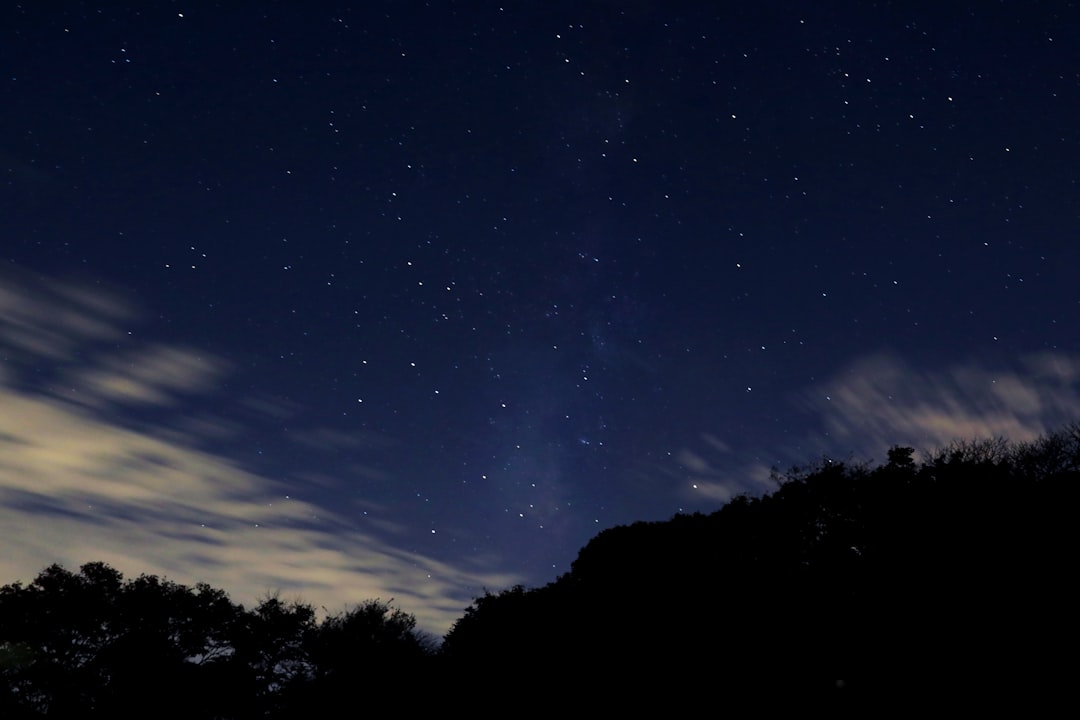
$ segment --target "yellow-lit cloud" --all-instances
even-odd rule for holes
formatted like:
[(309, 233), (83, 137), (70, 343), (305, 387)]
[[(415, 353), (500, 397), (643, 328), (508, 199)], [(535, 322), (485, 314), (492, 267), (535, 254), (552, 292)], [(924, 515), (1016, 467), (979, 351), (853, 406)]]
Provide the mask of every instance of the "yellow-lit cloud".
[(88, 285), (69, 282), (53, 282), (46, 278), (28, 276), (17, 278), (6, 274), (0, 277), (0, 338), (10, 351), (27, 354), (36, 359), (70, 360), (76, 348), (96, 342), (119, 339), (123, 333), (117, 323), (133, 319), (132, 309), (115, 298)]
[(78, 369), (69, 380), (72, 384), (83, 389), (86, 401), (117, 402), (141, 405), (169, 405), (174, 403), (179, 395), (212, 391), (227, 369), (222, 362), (190, 349), (158, 345), (122, 355), (111, 356), (100, 359), (95, 367)]
[(847, 444), (852, 452), (882, 453), (889, 445), (902, 444), (930, 450), (957, 440), (985, 439), (1003, 436), (1014, 441), (1029, 441), (1080, 416), (1080, 395), (1075, 381), (1080, 359), (1063, 353), (1044, 353), (1019, 359), (1013, 367), (997, 367), (972, 362), (937, 370), (916, 370), (895, 357), (880, 355), (863, 358), (828, 382), (805, 393), (800, 400), (802, 407), (821, 416), (824, 430), (835, 444)]
[[(915, 369), (896, 356), (879, 354), (859, 358), (829, 380), (798, 394), (790, 411), (802, 413), (817, 430), (792, 439), (790, 448), (769, 448), (770, 455), (791, 465), (813, 462), (823, 455), (881, 460), (890, 446), (903, 445), (930, 452), (956, 441), (984, 440), (1002, 437), (1015, 442), (1029, 441), (1080, 418), (1080, 356), (1046, 352), (1018, 358), (1013, 365), (1004, 367), (974, 362), (961, 363), (937, 369)], [(769, 486), (770, 465), (727, 457), (727, 445), (704, 433), (693, 446), (682, 449), (676, 456), (687, 494), (724, 502), (740, 492), (757, 493)]]
[[(186, 347), (117, 345), (126, 335), (116, 324), (138, 316), (135, 310), (115, 297), (54, 281), (26, 282), (7, 277), (0, 288), (0, 351), (14, 360), (0, 361), (0, 531), (5, 541), (0, 560), (0, 583), (31, 579), (53, 561), (74, 568), (88, 561), (105, 561), (129, 575), (154, 572), (184, 583), (204, 581), (228, 591), (238, 601), (250, 603), (276, 589), (331, 610), (369, 598), (395, 598), (398, 606), (415, 614), (422, 627), (443, 633), (481, 587), (506, 587), (520, 580), (514, 575), (466, 571), (387, 543), (380, 531), (390, 521), (371, 512), (369, 532), (352, 518), (297, 498), (297, 492), (200, 447), (198, 432), (228, 434), (230, 427), (208, 418), (191, 418), (168, 429), (125, 426), (111, 411), (127, 405), (174, 408), (178, 396), (215, 392), (229, 371), (226, 364), (211, 354)], [(25, 380), (36, 364), (56, 368), (56, 381), (37, 387)], [(303, 435), (308, 444), (325, 442), (338, 448), (347, 437), (313, 429)]]

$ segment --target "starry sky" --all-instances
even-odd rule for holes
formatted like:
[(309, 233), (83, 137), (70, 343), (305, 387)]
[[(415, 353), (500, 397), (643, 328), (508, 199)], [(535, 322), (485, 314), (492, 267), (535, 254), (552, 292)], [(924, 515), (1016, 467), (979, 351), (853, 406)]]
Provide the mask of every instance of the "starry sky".
[(106, 561), (131, 576), (150, 571), (184, 583), (206, 581), (245, 603), (274, 591), (333, 609), (369, 598), (389, 599), (440, 635), (481, 590), (551, 582), (595, 533), (614, 525), (718, 508), (732, 495), (770, 490), (770, 471), (828, 456), (877, 462), (894, 443), (930, 449), (958, 438), (1031, 438), (1080, 417), (1080, 37), (1080, 6), (1062, 1), (747, 3), (616, 1), (237, 2), (6, 2), (0, 10), (0, 561), (0, 583), (31, 579), (46, 564)]

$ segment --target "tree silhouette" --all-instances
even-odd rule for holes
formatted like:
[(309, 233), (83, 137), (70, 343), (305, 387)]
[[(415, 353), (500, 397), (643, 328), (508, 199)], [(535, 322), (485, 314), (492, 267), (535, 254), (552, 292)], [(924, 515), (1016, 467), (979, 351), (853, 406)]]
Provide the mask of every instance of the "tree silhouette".
[(1079, 597), (1070, 576), (1080, 533), (1070, 517), (1080, 486), (1080, 426), (1074, 425), (1031, 443), (1011, 444), (1001, 440), (957, 442), (916, 462), (912, 447), (891, 447), (886, 464), (877, 467), (829, 460), (779, 476), (780, 488), (760, 498), (737, 497), (712, 515), (677, 516), (666, 522), (636, 524), (604, 530), (582, 549), (570, 572), (541, 589), (516, 588), (478, 598), (447, 635), (443, 649), (449, 658), (528, 659), (558, 647), (560, 667), (650, 670), (652, 682), (671, 688), (702, 669), (703, 658), (714, 678), (710, 688), (731, 697), (784, 689), (796, 697), (855, 697), (861, 692), (910, 693), (998, 687), (990, 678), (1019, 678), (1032, 664), (1044, 670), (1049, 659), (1041, 645), (1049, 637), (1067, 645), (1076, 639), (1074, 615)]
[(431, 654), (411, 615), (375, 599), (317, 621), (312, 606), (268, 596), (250, 611), (232, 603), (223, 591), (201, 584), (191, 588), (147, 574), (126, 582), (119, 572), (102, 563), (89, 563), (73, 573), (56, 564), (45, 569), (27, 586), (17, 583), (0, 588), (0, 710), (2, 716), (115, 717), (154, 708), (169, 697), (169, 713), (192, 718), (294, 717), (321, 708), (328, 712), (355, 692), (357, 682), (376, 682), (383, 688), (415, 682)]
[(367, 600), (347, 610), (327, 615), (317, 626), (309, 626), (304, 633), (302, 649), (309, 672), (305, 683), (295, 685), (284, 698), (283, 711), (285, 717), (317, 713), (334, 714), (355, 700), (358, 687), (376, 689), (381, 693), (408, 692), (429, 675), (431, 655), (416, 627), (415, 617), (380, 600)]
[[(167, 696), (171, 713), (193, 718), (293, 717), (332, 714), (356, 700), (359, 687), (409, 701), (412, 710), (433, 709), (479, 679), (499, 678), (500, 692), (547, 699), (620, 698), (639, 710), (645, 700), (679, 697), (690, 706), (722, 696), (726, 702), (771, 700), (850, 702), (852, 698), (945, 695), (979, 697), (1007, 686), (1031, 687), (1031, 672), (1060, 673), (1057, 657), (1077, 641), (1075, 559), (1080, 532), (1072, 516), (1080, 488), (1080, 424), (1034, 441), (1015, 445), (999, 440), (955, 443), (916, 461), (912, 447), (891, 447), (885, 464), (875, 466), (828, 460), (775, 475), (779, 488), (763, 497), (738, 496), (712, 514), (677, 515), (667, 522), (642, 522), (603, 531), (581, 549), (569, 572), (539, 589), (519, 586), (478, 597), (448, 632), (437, 659), (412, 615), (376, 599), (317, 620), (313, 607), (270, 595), (249, 611), (231, 602), (223, 592), (201, 584), (192, 589), (148, 574), (129, 581), (104, 563), (89, 563), (75, 573), (53, 564), (30, 583), (0, 586), (0, 717), (114, 717), (144, 712)], [(418, 693), (417, 688), (444, 688), (448, 694)]]
[(244, 697), (262, 707), (269, 714), (286, 706), (293, 694), (301, 693), (315, 671), (306, 646), (317, 627), (315, 608), (299, 601), (285, 602), (277, 594), (267, 596), (255, 607), (244, 615), (232, 638), (234, 651), (230, 660), (233, 682), (245, 684)]
[(184, 691), (215, 664), (225, 662), (231, 652), (229, 637), (242, 609), (228, 601), (224, 593), (200, 584), (196, 590), (148, 575), (126, 583), (119, 572), (103, 563), (88, 563), (75, 574), (57, 565), (49, 566), (25, 587), (18, 583), (0, 588), (0, 645), (7, 659), (2, 669), (8, 707), (52, 717), (104, 717), (166, 694), (178, 693), (173, 707), (199, 717), (192, 693)]

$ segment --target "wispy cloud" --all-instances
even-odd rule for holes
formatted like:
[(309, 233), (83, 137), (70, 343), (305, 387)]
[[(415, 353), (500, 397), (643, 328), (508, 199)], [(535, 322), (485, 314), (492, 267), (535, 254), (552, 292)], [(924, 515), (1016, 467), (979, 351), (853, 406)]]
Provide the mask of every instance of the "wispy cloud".
[(832, 445), (846, 445), (852, 452), (881, 454), (888, 445), (901, 444), (930, 449), (958, 439), (977, 439), (1004, 436), (1015, 441), (1030, 440), (1080, 416), (1080, 395), (1077, 383), (1080, 359), (1063, 353), (1043, 353), (1019, 358), (1012, 367), (970, 362), (939, 369), (915, 369), (896, 357), (879, 355), (863, 358), (822, 386), (809, 390), (798, 400), (803, 408), (819, 416)]
[(124, 334), (118, 323), (132, 320), (134, 314), (130, 306), (90, 285), (71, 282), (54, 282), (47, 278), (28, 276), (15, 277), (9, 273), (0, 277), (0, 337), (0, 342), (19, 359), (38, 359), (71, 360), (76, 349), (102, 341), (115, 341)]
[[(810, 426), (819, 430), (791, 439), (790, 448), (754, 448), (795, 465), (810, 462), (825, 455), (880, 460), (892, 445), (904, 445), (927, 451), (945, 446), (954, 440), (974, 440), (1004, 437), (1013, 441), (1028, 441), (1080, 418), (1080, 356), (1046, 352), (1024, 356), (1007, 366), (972, 361), (931, 369), (916, 369), (895, 355), (876, 354), (860, 358), (825, 382), (802, 391), (793, 398), (792, 412), (805, 413)], [(729, 455), (727, 444), (705, 433), (696, 442), (677, 453), (687, 495), (723, 502), (742, 492), (756, 493), (769, 486), (770, 466), (758, 461), (742, 462), (744, 455)]]
[(158, 345), (121, 354), (101, 358), (94, 367), (76, 369), (69, 381), (84, 390), (84, 397), (106, 403), (117, 402), (140, 405), (173, 405), (183, 395), (196, 393), (211, 392), (227, 370), (223, 362), (192, 349)]
[[(6, 550), (0, 557), (0, 582), (28, 580), (53, 561), (72, 567), (102, 559), (128, 574), (159, 573), (181, 582), (207, 581), (246, 603), (277, 589), (331, 609), (368, 598), (394, 598), (427, 629), (444, 632), (480, 587), (504, 587), (519, 581), (515, 576), (459, 568), (393, 545), (381, 530), (389, 520), (372, 511), (367, 527), (353, 518), (297, 497), (302, 481), (289, 485), (263, 476), (228, 457), (205, 449), (198, 433), (220, 430), (218, 422), (193, 417), (166, 430), (121, 421), (124, 407), (164, 407), (182, 414), (181, 398), (214, 395), (231, 370), (211, 353), (163, 344), (143, 346), (128, 340), (116, 323), (129, 321), (139, 314), (121, 299), (54, 281), (30, 283), (6, 278), (0, 290), (0, 347), (7, 350), (8, 361), (0, 361), (0, 527)], [(301, 434), (308, 445), (338, 449), (347, 437), (313, 428)], [(28, 382), (36, 364), (54, 367), (54, 382), (39, 384)]]

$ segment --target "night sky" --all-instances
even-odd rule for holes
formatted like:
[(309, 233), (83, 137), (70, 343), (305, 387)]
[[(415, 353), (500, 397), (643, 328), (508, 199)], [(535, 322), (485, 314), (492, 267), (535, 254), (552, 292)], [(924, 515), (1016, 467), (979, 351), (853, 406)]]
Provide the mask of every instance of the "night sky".
[(274, 591), (334, 610), (368, 598), (389, 599), (440, 635), (479, 592), (554, 581), (595, 533), (614, 525), (718, 508), (735, 493), (768, 491), (770, 470), (828, 457), (879, 462), (894, 443), (931, 449), (956, 438), (1032, 438), (1080, 416), (1080, 5), (1067, 2), (625, 2), (262, 2), (3, 3), (0, 25), (0, 583), (29, 580), (47, 564), (107, 561), (130, 576), (150, 571), (184, 583), (206, 581), (245, 603)]

